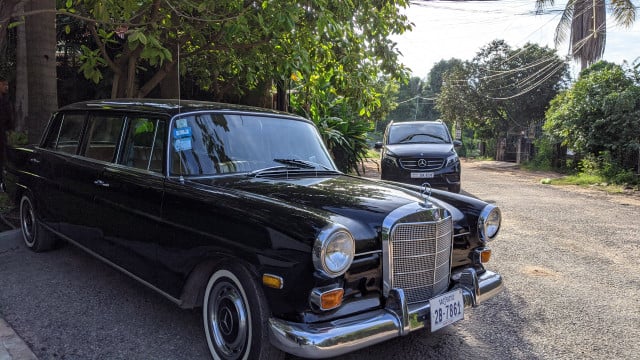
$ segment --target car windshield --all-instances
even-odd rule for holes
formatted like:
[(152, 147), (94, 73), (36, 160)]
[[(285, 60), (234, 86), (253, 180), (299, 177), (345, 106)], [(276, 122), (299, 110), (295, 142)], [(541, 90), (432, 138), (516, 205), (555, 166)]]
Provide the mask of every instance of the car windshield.
[(170, 175), (210, 175), (234, 173), (250, 173), (266, 169), (293, 168), (304, 170), (332, 170), (336, 169), (315, 127), (307, 122), (290, 118), (240, 114), (201, 113), (188, 115), (175, 119), (172, 124), (171, 139), (171, 158)]
[(451, 141), (450, 137), (444, 125), (439, 123), (430, 123), (418, 124), (414, 123), (410, 124), (403, 124), (399, 123), (391, 126), (389, 130), (388, 140), (388, 144), (415, 143), (450, 143)]

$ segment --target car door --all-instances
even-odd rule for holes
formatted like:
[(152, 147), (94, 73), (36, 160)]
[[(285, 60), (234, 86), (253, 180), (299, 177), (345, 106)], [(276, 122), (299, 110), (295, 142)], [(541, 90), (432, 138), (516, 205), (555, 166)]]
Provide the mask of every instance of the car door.
[(41, 147), (37, 147), (28, 160), (28, 170), (37, 175), (34, 182), (30, 186), (30, 190), (39, 201), (39, 213), (42, 221), (55, 230), (59, 230), (59, 223), (69, 223), (68, 215), (74, 206), (64, 194), (62, 189), (64, 180), (63, 171), (77, 154), (80, 148), (80, 140), (85, 124), (86, 112), (63, 112), (55, 114), (45, 134)]
[(164, 149), (167, 119), (152, 116), (135, 115), (127, 117), (123, 140), (115, 163), (108, 164), (101, 175), (102, 187), (96, 194), (95, 204), (103, 212), (101, 221), (105, 246), (110, 249), (110, 260), (131, 274), (151, 285), (156, 286), (156, 263), (157, 244), (160, 238), (169, 233), (161, 219), (161, 206), (163, 198), (164, 177), (163, 170), (165, 147)]
[(95, 200), (110, 185), (104, 182), (103, 176), (106, 166), (111, 163), (116, 157), (118, 146), (124, 126), (124, 115), (105, 112), (92, 112), (87, 115), (82, 137), (76, 154), (66, 157), (61, 163), (61, 196), (65, 203), (62, 215), (64, 219), (59, 226), (60, 231), (80, 245), (91, 251), (108, 259), (114, 258), (118, 254), (110, 247), (105, 245), (104, 238), (104, 224), (106, 212)]

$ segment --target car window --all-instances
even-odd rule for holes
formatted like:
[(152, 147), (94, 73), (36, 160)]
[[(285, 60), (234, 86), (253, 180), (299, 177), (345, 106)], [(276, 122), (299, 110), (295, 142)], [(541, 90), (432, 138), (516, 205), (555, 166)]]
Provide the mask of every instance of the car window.
[(119, 163), (141, 169), (158, 172), (162, 172), (163, 168), (163, 163), (165, 127), (166, 120), (148, 117), (131, 117), (129, 121), (122, 154)]
[(44, 148), (50, 149), (72, 154), (76, 154), (79, 144), (84, 122), (86, 115), (83, 113), (70, 113), (66, 114), (61, 114), (57, 115), (56, 120), (52, 123), (52, 127), (49, 132), (44, 144)]
[(113, 160), (124, 122), (124, 118), (122, 115), (96, 114), (89, 118), (87, 130), (85, 150), (84, 155), (89, 158), (111, 162)]
[(445, 125), (438, 123), (425, 123), (423, 124), (394, 124), (389, 129), (388, 144), (413, 143), (450, 143), (451, 139)]
[(261, 116), (211, 113), (187, 116), (174, 120), (171, 132), (171, 165), (170, 174), (175, 175), (208, 175), (243, 172), (250, 172), (272, 166), (282, 166), (282, 163), (275, 160), (290, 159), (307, 161), (332, 170), (334, 165), (324, 147), (317, 131), (313, 125), (307, 122), (284, 118)]

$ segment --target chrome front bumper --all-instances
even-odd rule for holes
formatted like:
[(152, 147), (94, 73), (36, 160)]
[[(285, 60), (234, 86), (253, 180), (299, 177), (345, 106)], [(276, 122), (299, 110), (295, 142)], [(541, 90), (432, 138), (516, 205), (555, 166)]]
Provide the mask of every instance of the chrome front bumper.
[[(392, 289), (388, 298), (386, 308), (365, 313), (321, 324), (307, 324), (290, 322), (275, 318), (270, 318), (270, 338), (273, 345), (282, 350), (300, 357), (313, 358), (324, 358), (337, 356), (403, 335), (415, 330), (430, 327), (430, 302), (408, 305), (402, 289)], [(474, 269), (465, 269), (459, 274), (459, 281), (455, 284), (453, 289), (461, 289), (463, 294), (465, 308), (474, 307), (486, 300), (498, 294), (503, 288), (502, 278), (499, 274), (488, 271), (478, 275)]]

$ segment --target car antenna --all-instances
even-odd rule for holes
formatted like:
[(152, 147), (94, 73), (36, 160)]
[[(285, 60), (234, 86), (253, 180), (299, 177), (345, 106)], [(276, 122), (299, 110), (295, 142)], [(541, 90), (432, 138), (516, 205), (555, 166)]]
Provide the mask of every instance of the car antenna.
[[(177, 44), (177, 74), (178, 100), (178, 114), (182, 113), (181, 112), (181, 101), (180, 68), (180, 41), (178, 41)], [(178, 153), (178, 158), (180, 163), (179, 172), (180, 170), (179, 180), (180, 184), (184, 184), (186, 182), (182, 173), (183, 167), (183, 162), (182, 158)]]

